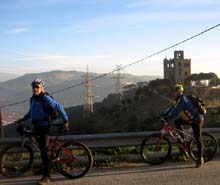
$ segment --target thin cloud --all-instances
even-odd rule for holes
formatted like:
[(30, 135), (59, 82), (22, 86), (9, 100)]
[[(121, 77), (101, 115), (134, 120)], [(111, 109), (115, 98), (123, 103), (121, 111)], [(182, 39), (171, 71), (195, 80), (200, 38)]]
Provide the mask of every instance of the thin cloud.
[(80, 1), (78, 0), (7, 0), (6, 2), (2, 3), (0, 8), (16, 8), (14, 9), (21, 8), (30, 8), (41, 7), (57, 5), (64, 4), (76, 3)]
[(44, 54), (42, 55), (32, 55), (17, 58), (16, 61), (34, 61), (53, 62), (57, 61), (56, 62), (60, 61), (61, 63), (64, 62), (84, 61), (87, 60), (96, 60), (111, 57), (107, 55), (102, 55), (80, 56), (65, 55), (53, 54)]
[[(110, 70), (109, 69), (113, 68), (112, 63), (112, 61), (116, 61), (116, 57), (115, 59), (114, 56), (106, 55), (98, 55), (76, 56), (69, 55), (49, 54), (40, 54), (42, 55), (29, 56), (25, 56), (15, 59), (14, 59), (16, 66), (15, 64), (16, 67), (9, 66), (7, 70), (7, 67), (3, 68), (6, 69), (4, 71), (10, 72), (14, 72), (19, 71), (20, 74), (28, 72), (38, 72), (56, 70), (71, 70), (84, 71), (86, 70), (86, 66), (87, 64), (94, 69), (96, 69), (93, 71), (100, 72), (107, 72)], [(0, 71), (3, 69), (0, 65)]]
[(6, 31), (6, 33), (13, 34), (17, 34), (27, 32), (29, 31), (29, 29), (24, 27), (19, 27), (21, 28), (13, 28)]
[(130, 2), (126, 4), (126, 7), (132, 8), (145, 7), (153, 5), (157, 5), (164, 6), (164, 5), (168, 7), (176, 7), (191, 6), (195, 5), (196, 6), (202, 6), (215, 5), (219, 5), (220, 3), (218, 0), (186, 0), (182, 1), (170, 0), (139, 0), (141, 1)]

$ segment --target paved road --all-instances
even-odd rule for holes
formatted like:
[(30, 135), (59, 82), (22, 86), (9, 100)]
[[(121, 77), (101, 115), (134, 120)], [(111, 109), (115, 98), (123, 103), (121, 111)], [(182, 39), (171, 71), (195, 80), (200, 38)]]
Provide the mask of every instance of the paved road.
[[(74, 180), (68, 180), (59, 175), (54, 174), (51, 185), (220, 185), (220, 160), (216, 159), (215, 161), (212, 161), (206, 164), (200, 169), (194, 168), (194, 163), (190, 162), (180, 163), (166, 163), (162, 165), (158, 166), (150, 166), (143, 164), (133, 167), (124, 167), (108, 169), (94, 169), (86, 176), (80, 179)], [(8, 179), (1, 176), (0, 179), (0, 185), (33, 185), (41, 176), (37, 176), (25, 175), (25, 176), (13, 179)]]

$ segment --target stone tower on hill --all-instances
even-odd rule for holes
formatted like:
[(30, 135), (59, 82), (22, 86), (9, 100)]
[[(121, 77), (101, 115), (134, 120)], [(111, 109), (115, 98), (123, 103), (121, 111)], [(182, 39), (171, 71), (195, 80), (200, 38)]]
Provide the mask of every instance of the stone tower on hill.
[(184, 51), (174, 51), (174, 58), (172, 59), (164, 59), (164, 79), (168, 79), (172, 82), (181, 84), (185, 86), (190, 86), (190, 82), (188, 79), (189, 75), (191, 75), (191, 59), (184, 59)]

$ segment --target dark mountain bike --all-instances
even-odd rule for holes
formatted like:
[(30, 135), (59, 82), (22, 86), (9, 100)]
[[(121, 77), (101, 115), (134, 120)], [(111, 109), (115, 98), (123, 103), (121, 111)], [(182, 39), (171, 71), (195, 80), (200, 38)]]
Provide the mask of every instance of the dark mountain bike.
[[(64, 176), (68, 178), (73, 179), (82, 177), (89, 171), (92, 166), (93, 160), (92, 154), (89, 148), (85, 145), (81, 143), (73, 141), (62, 143), (59, 140), (59, 136), (64, 132), (62, 124), (56, 124), (57, 128), (57, 134), (54, 140), (50, 141), (51, 148), (49, 151), (50, 165), (55, 164), (56, 169)], [(36, 137), (32, 130), (25, 126), (19, 125), (20, 129), (21, 141), (20, 143), (11, 145), (4, 148), (1, 153), (0, 158), (0, 170), (2, 174), (7, 177), (17, 177), (23, 175), (27, 170), (31, 168), (34, 158), (34, 151), (39, 151), (38, 145), (34, 138)], [(31, 142), (27, 144), (27, 140)]]
[[(145, 162), (153, 165), (157, 165), (162, 163), (166, 161), (170, 156), (172, 152), (181, 153), (183, 152), (186, 156), (191, 158), (196, 161), (197, 159), (197, 146), (194, 137), (192, 133), (192, 129), (190, 127), (189, 132), (179, 130), (167, 122), (164, 122), (163, 128), (159, 134), (153, 134), (149, 136), (146, 137), (142, 142), (140, 148), (140, 154), (142, 158)], [(203, 131), (202, 136), (204, 147), (204, 161), (206, 162), (212, 160), (215, 155), (216, 155), (218, 146), (217, 140), (213, 135), (209, 133), (204, 132)], [(181, 133), (184, 135), (184, 139), (181, 137), (179, 133)]]

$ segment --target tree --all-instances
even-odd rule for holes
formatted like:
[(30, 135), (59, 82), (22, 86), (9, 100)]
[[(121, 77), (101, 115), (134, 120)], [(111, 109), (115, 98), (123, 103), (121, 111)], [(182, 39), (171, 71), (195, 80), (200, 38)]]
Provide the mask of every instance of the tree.
[(193, 81), (194, 81), (196, 85), (200, 85), (204, 84), (201, 82), (207, 80), (209, 85), (212, 85), (210, 84), (215, 85), (213, 84), (219, 81), (219, 80), (218, 76), (214, 73), (209, 72), (211, 73), (207, 73), (191, 74), (188, 78), (188, 80)]
[(212, 80), (211, 78), (209, 85), (211, 86), (215, 86), (220, 85), (220, 79), (218, 78), (213, 78)]
[(150, 81), (150, 82), (148, 86), (150, 88), (157, 88), (163, 86), (172, 86), (172, 84), (170, 80), (166, 79), (158, 79), (154, 80)]

